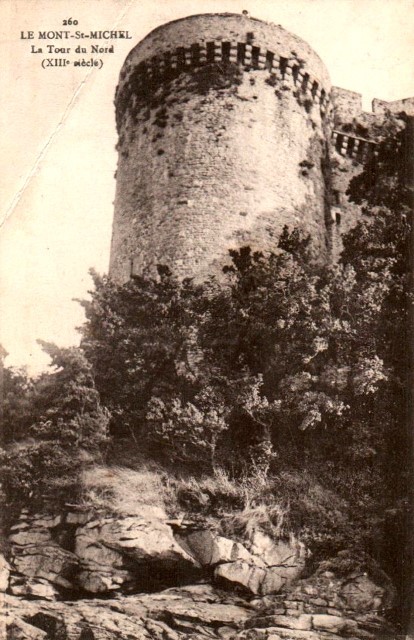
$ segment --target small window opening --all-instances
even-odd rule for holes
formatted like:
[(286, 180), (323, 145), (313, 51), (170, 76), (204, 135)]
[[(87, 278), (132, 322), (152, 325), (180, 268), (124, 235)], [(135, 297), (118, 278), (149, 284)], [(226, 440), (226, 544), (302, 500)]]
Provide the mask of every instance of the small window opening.
[(315, 80), (312, 85), (311, 93), (312, 93), (313, 98), (315, 98), (318, 88), (318, 84)]
[(275, 58), (275, 53), (274, 55), (273, 51), (266, 51), (266, 57), (265, 68), (271, 71), (273, 66), (273, 62)]
[(340, 151), (342, 147), (343, 137), (345, 137), (341, 134), (338, 134), (337, 138), (336, 139), (335, 147), (338, 152)]
[(259, 64), (259, 61), (260, 47), (253, 46), (252, 49), (252, 64), (253, 68), (258, 68)]
[(213, 42), (207, 42), (206, 46), (207, 50), (207, 56), (206, 54), (207, 61), (208, 63), (213, 62), (214, 62), (215, 50), (215, 43)]
[(283, 79), (284, 79), (287, 67), (288, 61), (288, 59), (281, 57), (280, 60), (280, 69)]
[(273, 65), (274, 57), (274, 53), (270, 51), (267, 51), (266, 53), (266, 57), (265, 68), (271, 71)]
[(245, 55), (245, 43), (238, 43), (237, 46), (237, 62), (242, 64), (244, 63)]
[(252, 32), (247, 32), (246, 37), (247, 43), (250, 44), (254, 39), (254, 33)]
[(228, 62), (229, 62), (230, 58), (230, 53), (231, 43), (229, 42), (222, 42), (222, 57), (223, 61)]
[(335, 217), (335, 221), (337, 225), (340, 225), (341, 221), (341, 214), (338, 212), (336, 212)]
[(200, 63), (200, 47), (199, 43), (195, 43), (190, 46), (191, 53), (191, 57), (193, 65), (198, 66)]
[(306, 91), (309, 80), (309, 74), (305, 72), (302, 83), (301, 88), (304, 91)]
[(297, 83), (298, 76), (299, 70), (299, 66), (295, 65), (292, 69), (292, 74), (294, 81), (295, 86)]

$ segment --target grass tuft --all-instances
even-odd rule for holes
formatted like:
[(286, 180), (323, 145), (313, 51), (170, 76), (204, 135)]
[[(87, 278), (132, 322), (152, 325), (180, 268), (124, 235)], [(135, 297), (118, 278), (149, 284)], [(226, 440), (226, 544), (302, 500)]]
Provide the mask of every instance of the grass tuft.
[(174, 493), (171, 489), (165, 474), (149, 469), (144, 466), (139, 470), (118, 466), (93, 466), (84, 471), (81, 478), (82, 486), (82, 503), (94, 510), (121, 516), (163, 517), (163, 515), (175, 515), (177, 511), (177, 505)]

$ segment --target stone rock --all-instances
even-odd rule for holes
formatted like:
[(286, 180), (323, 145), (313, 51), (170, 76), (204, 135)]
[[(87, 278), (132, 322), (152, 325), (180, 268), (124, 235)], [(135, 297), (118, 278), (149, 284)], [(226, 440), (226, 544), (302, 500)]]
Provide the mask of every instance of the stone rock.
[(212, 566), (223, 563), (235, 562), (240, 560), (258, 566), (265, 567), (265, 563), (260, 558), (256, 558), (240, 543), (215, 534), (209, 530), (196, 531), (184, 536), (176, 535), (177, 540), (183, 548), (196, 558), (197, 561), (203, 566)]
[(17, 531), (24, 530), (29, 528), (29, 524), (27, 521), (23, 520), (24, 521), (19, 521), (15, 524), (10, 527), (10, 531), (12, 532)]
[[(338, 636), (329, 635), (324, 633), (322, 636), (320, 632), (309, 630), (292, 629), (279, 627), (272, 627), (265, 629), (249, 629), (248, 631), (244, 631), (236, 635), (235, 638), (245, 640), (339, 640)], [(353, 638), (352, 640), (357, 640)]]
[(123, 565), (123, 554), (104, 545), (96, 535), (91, 535), (89, 530), (81, 529), (76, 533), (75, 554), (82, 562), (94, 563), (100, 567), (104, 567), (121, 568)]
[(154, 588), (154, 584), (158, 582), (161, 588), (186, 581), (189, 575), (197, 575), (200, 571), (200, 564), (191, 553), (184, 548), (174, 537), (172, 529), (164, 521), (156, 519), (146, 520), (137, 516), (95, 519), (78, 528), (76, 534), (75, 553), (81, 562), (82, 569), (78, 576), (79, 585), (88, 592), (101, 593), (118, 590), (124, 587), (129, 590), (134, 586), (143, 591)]
[(336, 616), (324, 614), (317, 614), (312, 616), (313, 627), (317, 630), (325, 631), (338, 634), (342, 634), (344, 632), (355, 632), (358, 628), (358, 623), (340, 616)]
[(29, 530), (20, 531), (9, 536), (10, 543), (22, 546), (42, 544), (47, 542), (51, 542), (52, 538), (50, 533), (48, 529), (38, 528), (34, 528)]
[[(169, 589), (156, 594), (133, 595), (123, 598), (101, 600), (97, 598), (65, 603), (64, 601), (46, 602), (31, 600), (24, 601), (12, 596), (7, 596), (7, 608), (10, 620), (17, 623), (12, 628), (10, 623), (6, 640), (47, 640), (52, 637), (61, 640), (120, 640), (125, 637), (131, 640), (186, 640), (190, 637), (195, 640), (217, 637), (216, 629), (225, 629), (227, 638), (238, 633), (250, 614), (250, 609), (238, 598), (217, 591), (206, 585), (197, 585), (178, 589)], [(24, 629), (26, 635), (16, 635), (18, 628)]]
[(262, 617), (258, 617), (249, 622), (247, 626), (257, 628), (280, 627), (299, 630), (310, 630), (312, 627), (312, 615), (308, 614), (302, 614), (296, 617), (284, 615), (271, 615)]
[(69, 512), (66, 516), (66, 521), (65, 519), (66, 524), (73, 525), (81, 525), (85, 524), (90, 520), (91, 520), (93, 516), (90, 512)]
[[(336, 575), (334, 571), (327, 571), (324, 567), (328, 564), (326, 561), (313, 575), (306, 579), (298, 581), (288, 597), (292, 600), (304, 601), (308, 612), (320, 614), (342, 615), (342, 612), (352, 611), (354, 615), (372, 614), (377, 615), (391, 609), (395, 601), (395, 591), (387, 575), (378, 574), (381, 584), (366, 572), (355, 571), (346, 575)], [(329, 564), (334, 564), (336, 559), (332, 559)]]
[(9, 582), (10, 566), (2, 554), (0, 554), (0, 593), (6, 591)]
[(274, 568), (266, 569), (265, 574), (263, 581), (261, 585), (261, 595), (267, 595), (274, 594), (279, 592), (286, 582), (286, 580), (280, 574), (279, 568)]
[(286, 582), (280, 576), (277, 568), (266, 569), (243, 561), (221, 564), (216, 567), (214, 575), (216, 579), (223, 579), (227, 582), (233, 583), (243, 587), (255, 595), (259, 594), (263, 596), (278, 593)]
[(33, 516), (31, 522), (31, 526), (37, 528), (41, 528), (52, 529), (58, 526), (62, 523), (62, 515), (51, 515), (37, 514)]
[(10, 585), (10, 593), (14, 595), (26, 597), (28, 596), (48, 600), (54, 600), (58, 593), (51, 583), (45, 580), (37, 580), (29, 578), (15, 577), (12, 577)]
[(345, 603), (347, 608), (357, 611), (366, 611), (368, 612), (382, 609), (384, 607), (391, 606), (394, 599), (394, 594), (392, 589), (388, 589), (377, 584), (365, 573), (350, 575), (345, 584), (341, 585), (339, 594)]
[(36, 627), (24, 622), (23, 620), (17, 618), (11, 622), (7, 626), (7, 640), (47, 640), (48, 634), (44, 631)]
[(97, 594), (112, 591), (120, 590), (124, 584), (131, 582), (131, 574), (127, 571), (117, 571), (113, 570), (105, 571), (105, 567), (95, 567), (84, 568), (77, 576), (77, 582), (81, 588), (90, 593)]
[(304, 545), (293, 537), (288, 541), (284, 541), (280, 540), (276, 542), (266, 534), (259, 530), (255, 530), (251, 537), (250, 553), (261, 558), (268, 567), (278, 568), (279, 574), (285, 583), (289, 583), (300, 576), (305, 566), (306, 559), (308, 554)]
[[(93, 522), (86, 525), (88, 529), (87, 535), (91, 543), (116, 552), (122, 556), (126, 555), (136, 561), (182, 563), (194, 567), (199, 567), (198, 562), (179, 545), (174, 538), (171, 528), (162, 521), (158, 520), (147, 521), (135, 516), (130, 517), (98, 521), (92, 526)], [(82, 559), (87, 549), (77, 544), (75, 551)], [(81, 528), (77, 536), (82, 537), (85, 531)], [(114, 559), (119, 559), (119, 555), (114, 555)]]
[(70, 578), (79, 565), (78, 558), (72, 553), (53, 544), (46, 544), (42, 545), (33, 545), (19, 548), (18, 554), (13, 555), (12, 561), (12, 565), (15, 571), (30, 578), (42, 578), (53, 584), (69, 589), (73, 587)]
[(261, 587), (267, 572), (262, 568), (250, 565), (242, 561), (237, 562), (227, 563), (217, 566), (214, 574), (216, 579), (222, 579), (236, 586), (240, 586), (246, 589), (256, 595), (261, 593)]

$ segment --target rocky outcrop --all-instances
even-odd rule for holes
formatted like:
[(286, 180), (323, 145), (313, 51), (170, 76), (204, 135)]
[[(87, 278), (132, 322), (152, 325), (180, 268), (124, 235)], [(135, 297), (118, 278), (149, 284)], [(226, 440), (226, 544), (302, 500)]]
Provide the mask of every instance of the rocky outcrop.
[(60, 545), (56, 531), (62, 526), (62, 516), (36, 516), (30, 519), (27, 514), (22, 514), (20, 521), (12, 527), (9, 539), (11, 546), (10, 562), (11, 566), (10, 591), (15, 595), (39, 597), (52, 600), (59, 593), (74, 590), (73, 578), (79, 566), (78, 558), (70, 551)]
[(222, 638), (233, 637), (241, 630), (251, 611), (250, 607), (239, 598), (217, 591), (207, 585), (194, 586), (166, 590), (159, 594), (134, 595), (120, 599), (99, 599), (78, 601), (74, 603), (62, 602), (43, 603), (38, 601), (25, 601), (9, 596), (6, 610), (7, 640), (126, 640), (141, 640), (153, 638), (159, 640), (176, 640), (188, 638)]
[(210, 531), (203, 530), (179, 536), (180, 543), (195, 557), (202, 566), (214, 567), (214, 577), (219, 584), (234, 586), (244, 589), (247, 593), (266, 595), (279, 592), (283, 587), (299, 577), (304, 568), (307, 554), (305, 548), (293, 538), (289, 541), (275, 541), (265, 534), (257, 530), (246, 540), (245, 545), (214, 534)]
[[(273, 602), (273, 614), (267, 598), (250, 601), (204, 584), (169, 589), (157, 594), (144, 594), (102, 599), (96, 598), (73, 602), (28, 600), (7, 596), (1, 622), (5, 631), (3, 637), (7, 640), (126, 640), (144, 640), (152, 638), (159, 640), (181, 640), (211, 638), (231, 640), (241, 639), (248, 640), (340, 640), (347, 637), (356, 640), (396, 640), (396, 632), (381, 618), (372, 613), (347, 615), (339, 611), (327, 613), (304, 612), (298, 600), (293, 610), (294, 601), (287, 601), (290, 608), (287, 613), (282, 602)], [(265, 604), (267, 613), (262, 610)]]
[(260, 529), (253, 530), (242, 543), (219, 535), (214, 531), (184, 520), (170, 521), (161, 510), (148, 508), (139, 516), (104, 516), (82, 511), (50, 516), (24, 514), (10, 532), (10, 562), (0, 559), (0, 593), (3, 615), (0, 619), (0, 637), (10, 640), (143, 640), (150, 638), (165, 640), (216, 638), (255, 640), (305, 639), (310, 640), (338, 640), (345, 637), (360, 640), (395, 638), (395, 633), (385, 621), (384, 614), (393, 606), (394, 592), (386, 577), (362, 571), (342, 571), (348, 559), (343, 557), (322, 564), (317, 572), (305, 579), (301, 578), (308, 552), (296, 539), (274, 541)]
[(9, 591), (14, 595), (53, 599), (57, 596), (70, 597), (79, 592), (85, 594), (135, 593), (142, 591), (155, 591), (173, 586), (188, 584), (208, 578), (222, 587), (236, 587), (251, 595), (266, 595), (276, 593), (299, 577), (304, 567), (307, 551), (296, 541), (274, 541), (262, 532), (256, 530), (243, 544), (224, 537), (191, 522), (169, 521), (161, 509), (146, 509), (142, 516), (99, 516), (86, 512), (72, 512), (56, 516), (37, 515), (30, 518), (26, 513), (12, 529), (10, 537), (12, 571)]
[(101, 593), (121, 589), (141, 591), (171, 584), (184, 583), (190, 579), (196, 579), (200, 573), (200, 565), (194, 557), (185, 551), (175, 539), (171, 528), (163, 521), (159, 519), (148, 520), (134, 516), (120, 519), (108, 518), (95, 519), (78, 528), (76, 532), (75, 553), (80, 561), (82, 569), (78, 576), (78, 583), (81, 588), (92, 593)]
[(9, 585), (10, 567), (9, 563), (6, 560), (3, 555), (0, 554), (0, 594), (6, 591)]
[(314, 640), (343, 638), (344, 637), (365, 640), (386, 639), (395, 640), (396, 632), (383, 616), (392, 606), (394, 598), (394, 591), (389, 583), (381, 585), (365, 572), (352, 572), (345, 576), (340, 577), (322, 567), (314, 575), (305, 580), (301, 580), (292, 588), (283, 594), (251, 602), (259, 609), (258, 613), (253, 614), (246, 624), (247, 629), (238, 636), (247, 640), (277, 640), (281, 638)]

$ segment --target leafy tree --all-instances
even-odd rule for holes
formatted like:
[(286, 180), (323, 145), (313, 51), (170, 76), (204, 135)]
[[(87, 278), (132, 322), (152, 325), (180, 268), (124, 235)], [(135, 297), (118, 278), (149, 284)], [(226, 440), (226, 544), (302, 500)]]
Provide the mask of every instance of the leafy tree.
[[(6, 506), (11, 514), (24, 505), (38, 508), (45, 504), (60, 504), (63, 500), (74, 500), (80, 487), (78, 475), (85, 464), (103, 459), (108, 439), (107, 429), (109, 417), (108, 411), (102, 407), (93, 379), (91, 368), (81, 351), (76, 348), (60, 349), (52, 345), (42, 344), (51, 357), (54, 372), (41, 374), (37, 379), (29, 381), (26, 377), (6, 369), (6, 378), (14, 381), (13, 394), (22, 386), (25, 393), (20, 404), (13, 395), (13, 413), (19, 426), (17, 439), (15, 434), (1, 454), (3, 489)], [(9, 409), (9, 421), (12, 414)]]
[(2, 435), (4, 443), (9, 443), (20, 439), (25, 436), (33, 420), (33, 407), (32, 403), (33, 391), (33, 381), (28, 375), (24, 368), (4, 367), (3, 374), (3, 433)]
[(93, 367), (95, 378), (103, 403), (112, 413), (111, 428), (114, 434), (136, 438), (145, 419), (148, 403), (154, 394), (169, 395), (179, 388), (185, 399), (190, 399), (199, 388), (195, 381), (193, 362), (196, 357), (189, 347), (193, 342), (193, 311), (189, 300), (197, 300), (200, 291), (189, 281), (180, 283), (161, 270), (160, 281), (142, 278), (132, 280), (122, 287), (118, 287), (106, 277), (101, 278), (94, 274), (95, 289), (91, 301), (82, 301), (88, 322), (83, 330), (82, 348)]

